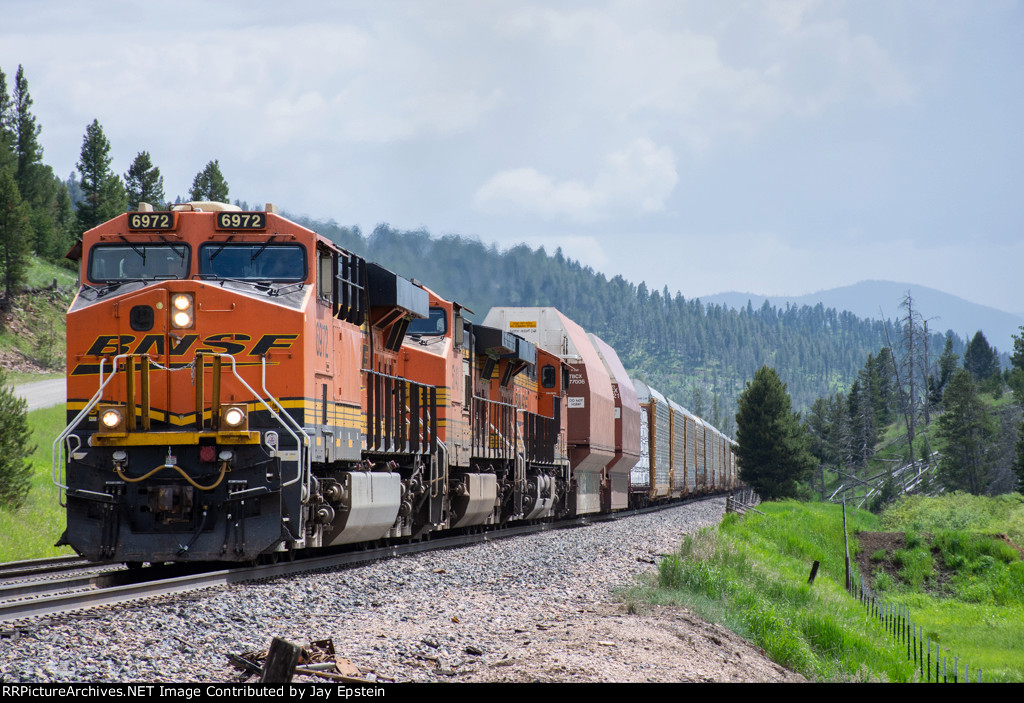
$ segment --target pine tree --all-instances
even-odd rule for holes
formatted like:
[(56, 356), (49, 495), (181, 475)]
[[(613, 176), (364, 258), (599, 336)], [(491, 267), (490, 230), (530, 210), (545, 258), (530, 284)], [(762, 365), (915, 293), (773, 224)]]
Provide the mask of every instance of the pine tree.
[(136, 210), (139, 202), (146, 202), (158, 209), (162, 208), (165, 201), (163, 178), (158, 167), (153, 165), (149, 153), (145, 151), (138, 154), (125, 176), (125, 182), (129, 209)]
[(2, 259), (5, 297), (2, 305), (5, 309), (9, 305), (16, 286), (23, 282), (26, 271), (30, 249), (30, 209), (22, 201), (11, 168), (0, 169), (0, 255)]
[(832, 406), (836, 396), (827, 399), (821, 396), (815, 400), (805, 420), (805, 425), (809, 439), (808, 449), (818, 461), (821, 478), (821, 499), (825, 500), (825, 467), (838, 468), (837, 453), (835, 443), (835, 427), (831, 418)]
[(13, 388), (7, 384), (6, 374), (0, 369), (0, 505), (11, 509), (21, 507), (30, 489), (32, 470), (28, 457), (35, 447), (30, 445), (31, 435), (27, 420), (27, 402), (14, 394)]
[(951, 333), (946, 336), (943, 352), (939, 359), (939, 377), (936, 385), (936, 389), (940, 395), (956, 370), (959, 357), (953, 350), (953, 341)]
[(9, 168), (16, 169), (15, 142), (15, 135), (12, 127), (13, 113), (11, 99), (7, 90), (6, 75), (0, 69), (0, 169)]
[(877, 427), (875, 421), (875, 413), (873, 407), (873, 399), (870, 392), (870, 384), (866, 383), (862, 385), (861, 381), (865, 376), (862, 371), (861, 379), (854, 382), (848, 397), (848, 406), (852, 439), (852, 445), (853, 459), (856, 465), (862, 468), (866, 467), (868, 460), (874, 455), (874, 448), (877, 442)]
[[(1012, 336), (1013, 340), (1013, 351), (1010, 357), (1010, 361), (1013, 367), (1024, 372), (1024, 326), (1019, 328), (1021, 334)], [(1024, 402), (1023, 398), (1020, 402)]]
[(54, 177), (56, 193), (53, 208), (54, 230), (54, 239), (51, 258), (67, 264), (67, 260), (63, 258), (74, 244), (76, 233), (76, 219), (71, 192), (64, 182)]
[(989, 448), (994, 431), (989, 413), (980, 398), (972, 375), (967, 370), (960, 370), (951, 378), (943, 396), (944, 413), (939, 419), (937, 436), (946, 444), (939, 466), (939, 478), (948, 490), (966, 490), (978, 496), (988, 487), (986, 479), (990, 463)]
[(970, 341), (964, 355), (964, 368), (971, 373), (972, 377), (977, 381), (984, 380), (999, 372), (998, 352), (989, 345), (983, 333), (979, 330)]
[(740, 470), (740, 478), (767, 500), (797, 496), (801, 491), (800, 484), (808, 483), (816, 463), (808, 448), (808, 438), (796, 414), (792, 412), (792, 404), (785, 385), (781, 381), (774, 369), (764, 366), (756, 372), (753, 380), (748, 383), (738, 402), (737, 423), (737, 454)]
[(24, 76), (23, 67), (19, 65), (15, 79), (12, 109), (12, 124), (15, 137), (15, 151), (17, 162), (15, 176), (22, 199), (34, 206), (40, 205), (46, 198), (47, 192), (38, 192), (43, 189), (48, 190), (48, 179), (43, 172), (42, 161), (43, 152), (38, 140), (41, 129), (31, 112), (32, 100), (28, 90), (28, 82)]
[(69, 174), (68, 178), (63, 182), (71, 199), (71, 203), (75, 208), (84, 199), (84, 195), (81, 184), (77, 177), (77, 173), (73, 170)]
[(126, 211), (126, 194), (120, 177), (111, 171), (110, 145), (96, 119), (95, 120), (87, 127), (82, 146), (80, 160), (77, 166), (81, 175), (82, 200), (78, 205), (78, 223), (80, 233), (90, 229), (113, 217)]
[(196, 174), (189, 194), (192, 201), (202, 201), (229, 202), (228, 197), (229, 190), (228, 185), (219, 168), (219, 162), (215, 160), (208, 163), (202, 171)]
[[(1013, 352), (1010, 358), (1012, 366), (1009, 375), (1009, 384), (1013, 390), (1014, 399), (1018, 406), (1024, 407), (1024, 327), (1020, 327), (1020, 335), (1013, 335)], [(1018, 479), (1017, 490), (1024, 494), (1024, 421), (1020, 421), (1017, 428), (1017, 440), (1015, 446), (1015, 459), (1013, 467)]]

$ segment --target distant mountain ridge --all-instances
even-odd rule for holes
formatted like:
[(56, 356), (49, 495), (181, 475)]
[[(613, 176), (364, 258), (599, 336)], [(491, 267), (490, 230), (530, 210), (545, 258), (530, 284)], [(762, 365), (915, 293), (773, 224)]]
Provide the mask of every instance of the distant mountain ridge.
[(917, 284), (869, 280), (851, 285), (798, 296), (768, 296), (736, 292), (725, 292), (699, 298), (704, 304), (711, 303), (739, 309), (747, 306), (748, 300), (756, 310), (766, 299), (772, 306), (783, 307), (787, 304), (799, 306), (814, 306), (821, 303), (827, 308), (850, 312), (861, 318), (881, 320), (899, 318), (903, 312), (899, 306), (909, 289), (916, 308), (928, 322), (930, 332), (944, 332), (950, 329), (967, 341), (980, 329), (990, 344), (997, 347), (1001, 353), (1012, 351), (1012, 334), (1020, 334), (1019, 328), (1024, 325), (1024, 317), (968, 301), (953, 295)]

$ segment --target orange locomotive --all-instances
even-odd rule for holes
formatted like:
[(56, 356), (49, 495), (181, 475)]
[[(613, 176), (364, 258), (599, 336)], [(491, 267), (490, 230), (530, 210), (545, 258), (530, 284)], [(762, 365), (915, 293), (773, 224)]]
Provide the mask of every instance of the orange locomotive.
[[(630, 470), (641, 456), (641, 404), (613, 349), (552, 308), (495, 308), (482, 326), (470, 323), (461, 305), (336, 246), (331, 241), (280, 216), (272, 205), (253, 213), (220, 203), (187, 203), (159, 213), (144, 204), (87, 232), (71, 256), (80, 261), (81, 287), (67, 314), (68, 426), (54, 442), (54, 480), (66, 498), (67, 528), (61, 540), (89, 559), (129, 562), (273, 560), (296, 551), (390, 538), (417, 538), (431, 531), (622, 509), (637, 491), (629, 486)], [(731, 455), (720, 442), (706, 454), (724, 468), (696, 489), (728, 488), (735, 479)]]
[[(426, 315), (426, 294), (417, 286), (334, 246), (331, 242), (279, 216), (271, 205), (265, 212), (245, 212), (219, 203), (194, 203), (165, 212), (140, 211), (124, 214), (85, 233), (80, 251), (82, 285), (68, 312), (68, 427), (55, 443), (55, 480), (66, 491), (68, 526), (62, 541), (89, 558), (131, 561), (202, 560), (245, 560), (294, 549), (374, 539), (394, 532), (411, 534), (415, 520), (406, 504), (424, 493), (435, 447), (434, 389), (393, 378), (395, 354), (410, 318)], [(401, 408), (381, 399), (383, 395), (404, 400)], [(369, 470), (382, 461), (385, 471)]]
[(221, 203), (191, 203), (162, 213), (144, 209), (122, 215), (85, 233), (77, 252), (82, 285), (68, 312), (68, 427), (54, 442), (54, 481), (66, 492), (68, 527), (61, 540), (88, 558), (132, 562), (190, 560), (252, 561), (298, 550), (394, 537), (415, 537), (432, 530), (562, 514), (568, 477), (558, 392), (548, 393), (545, 416), (537, 414), (537, 395), (523, 390), (522, 371), (534, 368), (537, 351), (512, 334), (496, 341), (463, 319), (459, 307), (279, 216), (272, 205), (264, 212), (245, 212)]
[(459, 303), (445, 301), (429, 290), (429, 318), (412, 321), (398, 359), (398, 375), (438, 387), (438, 436), (448, 470), (447, 486), (450, 497), (450, 527), (455, 527), (562, 516), (570, 509), (568, 504), (570, 477), (565, 445), (564, 394), (559, 382), (538, 390), (536, 376), (537, 360), (552, 378), (558, 378), (562, 363), (516, 334), (466, 321)]

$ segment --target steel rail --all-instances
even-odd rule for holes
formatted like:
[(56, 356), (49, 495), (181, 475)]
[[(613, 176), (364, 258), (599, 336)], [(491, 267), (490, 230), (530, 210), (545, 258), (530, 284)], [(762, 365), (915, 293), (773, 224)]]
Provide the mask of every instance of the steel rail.
[(51, 557), (19, 561), (0, 563), (0, 579), (12, 578), (57, 572), (79, 566), (100, 565), (104, 562), (90, 562), (80, 557), (73, 555), (64, 555), (66, 556)]
[[(320, 554), (305, 558), (265, 565), (224, 568), (187, 575), (135, 583), (116, 583), (120, 578), (111, 578), (112, 574), (92, 576), (91, 590), (68, 593), (51, 593), (54, 589), (49, 586), (42, 586), (32, 594), (38, 596), (0, 603), (0, 623), (75, 612), (81, 610), (142, 600), (178, 593), (349, 566), (360, 563), (414, 554), (437, 549), (448, 549), (554, 530), (582, 527), (599, 522), (616, 520), (653, 511), (683, 506), (693, 501), (684, 501), (665, 506), (655, 506), (612, 513), (594, 513), (556, 522), (544, 522), (493, 529), (470, 528), (466, 533), (429, 537), (422, 540), (334, 554)], [(148, 568), (140, 571), (117, 571), (117, 576), (125, 578), (145, 578)], [(102, 580), (108, 580), (116, 585), (104, 585)]]

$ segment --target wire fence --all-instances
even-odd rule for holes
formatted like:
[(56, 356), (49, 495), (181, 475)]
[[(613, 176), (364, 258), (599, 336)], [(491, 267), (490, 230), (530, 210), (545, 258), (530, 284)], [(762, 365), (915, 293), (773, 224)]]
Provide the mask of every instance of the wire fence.
[[(887, 632), (901, 644), (905, 645), (908, 661), (913, 661), (922, 681), (929, 682), (970, 682), (971, 671), (967, 662), (963, 662), (963, 673), (961, 677), (959, 659), (925, 634), (923, 626), (913, 622), (909, 608), (902, 604), (893, 604), (885, 602), (866, 586), (858, 575), (851, 583), (850, 593), (861, 602), (871, 615), (884, 623)], [(977, 683), (981, 683), (983, 672), (981, 668), (975, 669)]]
[[(870, 614), (883, 622), (887, 632), (901, 644), (906, 644), (908, 662), (912, 660), (921, 680), (927, 682), (970, 682), (970, 671), (968, 663), (964, 662), (963, 677), (959, 676), (959, 657), (953, 656), (947, 650), (945, 655), (938, 641), (933, 642), (931, 637), (925, 635), (923, 626), (913, 622), (909, 608), (903, 604), (894, 605), (881, 600), (864, 582), (862, 576), (851, 568), (849, 541), (845, 499), (842, 504), (846, 570), (846, 589), (863, 604)], [(982, 683), (982, 668), (976, 668), (977, 682)], [(949, 668), (949, 657), (952, 657), (952, 669)]]

